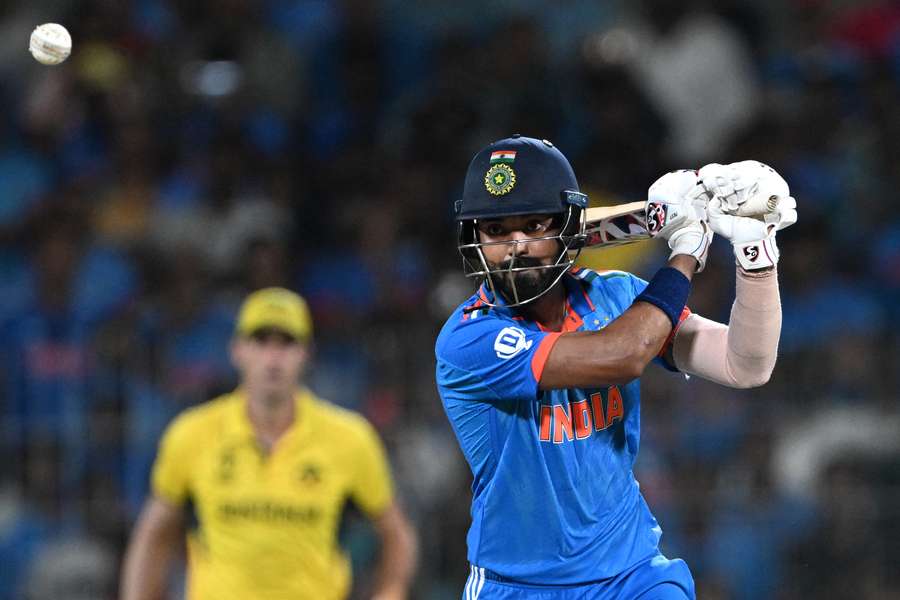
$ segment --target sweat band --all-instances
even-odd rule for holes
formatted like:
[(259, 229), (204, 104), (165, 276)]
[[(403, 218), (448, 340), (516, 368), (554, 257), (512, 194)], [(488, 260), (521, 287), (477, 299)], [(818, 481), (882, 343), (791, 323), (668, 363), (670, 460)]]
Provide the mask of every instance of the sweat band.
[(671, 267), (665, 267), (658, 271), (641, 294), (636, 297), (634, 301), (642, 301), (650, 303), (662, 310), (669, 318), (674, 329), (678, 324), (681, 314), (686, 304), (690, 289), (690, 281), (679, 271)]

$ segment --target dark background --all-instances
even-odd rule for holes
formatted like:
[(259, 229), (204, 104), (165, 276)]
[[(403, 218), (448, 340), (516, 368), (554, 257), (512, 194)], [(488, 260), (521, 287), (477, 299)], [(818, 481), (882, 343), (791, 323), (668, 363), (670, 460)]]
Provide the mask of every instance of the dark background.
[[(59, 0), (0, 5), (0, 599), (113, 598), (124, 542), (144, 496), (159, 434), (174, 414), (235, 385), (227, 354), (237, 303), (251, 289), (280, 284), (304, 293), (315, 312), (316, 359), (309, 382), (319, 393), (372, 419), (390, 448), (399, 492), (420, 533), (422, 556), (414, 598), (459, 598), (464, 584), (470, 477), (443, 413), (433, 382), (433, 340), (445, 317), (471, 292), (456, 251), (451, 209), (470, 157), (490, 141), (516, 133), (551, 139), (568, 155), (594, 205), (642, 200), (650, 183), (668, 169), (754, 158), (784, 174), (799, 205), (799, 223), (779, 235), (784, 319), (779, 361), (771, 382), (760, 390), (736, 391), (652, 369), (644, 379), (642, 450), (635, 471), (664, 532), (663, 551), (689, 561), (702, 599), (817, 598), (881, 600), (900, 596), (900, 413), (898, 409), (900, 286), (900, 94), (900, 4), (828, 0), (591, 2), (586, 0), (422, 1), (301, 0)], [(691, 296), (693, 311), (726, 322), (734, 292), (731, 248), (719, 241)], [(47, 20), (65, 24), (75, 40), (74, 54), (60, 67), (39, 66), (25, 50), (32, 27)], [(662, 243), (648, 242), (617, 250), (585, 253), (583, 263), (651, 275), (666, 258)], [(343, 537), (357, 564), (356, 595), (366, 593), (375, 540), (363, 521), (350, 520)]]

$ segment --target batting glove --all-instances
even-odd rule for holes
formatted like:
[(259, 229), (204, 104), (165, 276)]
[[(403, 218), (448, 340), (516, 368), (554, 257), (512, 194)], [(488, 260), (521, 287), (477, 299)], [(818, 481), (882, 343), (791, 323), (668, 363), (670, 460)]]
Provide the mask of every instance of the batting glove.
[(726, 214), (741, 216), (767, 216), (767, 222), (778, 223), (777, 229), (781, 229), (796, 221), (796, 210), (793, 214), (794, 218), (790, 221), (790, 210), (796, 208), (796, 203), (791, 196), (787, 182), (772, 168), (758, 161), (748, 160), (724, 165), (713, 163), (702, 167), (698, 172), (699, 181), (709, 194), (710, 199), (718, 197), (721, 210)]
[(701, 168), (698, 174), (702, 184), (712, 198), (707, 208), (709, 223), (714, 231), (732, 242), (737, 263), (746, 270), (757, 270), (776, 266), (780, 255), (775, 238), (776, 232), (795, 223), (797, 219), (796, 200), (791, 196), (786, 181), (770, 167), (757, 161), (743, 161), (727, 165), (711, 164)]
[(648, 229), (652, 236), (659, 236), (668, 240), (673, 232), (689, 221), (697, 221), (706, 219), (706, 207), (708, 196), (698, 177), (697, 172), (692, 170), (679, 170), (667, 173), (655, 181), (649, 188), (646, 209)]
[(684, 254), (694, 256), (698, 262), (697, 273), (705, 268), (708, 252), (713, 236), (713, 232), (706, 222), (706, 209), (708, 193), (700, 183), (696, 172), (692, 170), (680, 170), (667, 173), (653, 183), (649, 188), (646, 209), (648, 230), (652, 236), (658, 236), (666, 239), (671, 250), (670, 258), (678, 254)]

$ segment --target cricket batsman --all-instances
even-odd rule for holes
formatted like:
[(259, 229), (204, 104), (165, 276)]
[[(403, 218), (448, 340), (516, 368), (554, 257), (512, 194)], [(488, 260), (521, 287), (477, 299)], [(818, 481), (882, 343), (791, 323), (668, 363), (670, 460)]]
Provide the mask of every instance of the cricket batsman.
[[(515, 136), (484, 147), (469, 164), (462, 197), (454, 207), (466, 273), (483, 280), (477, 291), (451, 314), (436, 341), (436, 380), (442, 403), (473, 474), (471, 520), (467, 540), (470, 569), (463, 600), (533, 598), (678, 600), (695, 597), (694, 581), (684, 561), (663, 557), (658, 547), (661, 529), (642, 496), (632, 471), (640, 440), (640, 376), (649, 362), (739, 389), (765, 384), (774, 368), (781, 324), (775, 233), (796, 221), (796, 205), (783, 179), (769, 167), (753, 161), (667, 173), (649, 188), (646, 210), (657, 236), (666, 240), (672, 252), (668, 262), (649, 282), (622, 271), (597, 272), (573, 266), (584, 240), (584, 213), (588, 203), (565, 156), (548, 141)], [(703, 269), (713, 232), (731, 241), (736, 255), (736, 296), (727, 326), (692, 313), (686, 306), (693, 276)], [(761, 197), (769, 201), (763, 219), (739, 216)]]

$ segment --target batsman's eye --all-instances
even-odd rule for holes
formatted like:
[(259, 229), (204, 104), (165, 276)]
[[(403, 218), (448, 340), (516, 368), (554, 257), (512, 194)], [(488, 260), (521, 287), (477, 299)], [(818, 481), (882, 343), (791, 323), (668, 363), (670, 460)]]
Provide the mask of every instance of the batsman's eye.
[(523, 229), (523, 232), (528, 234), (543, 233), (547, 231), (550, 227), (552, 219), (536, 219), (528, 221)]
[(502, 235), (506, 232), (505, 231), (502, 225), (498, 222), (483, 222), (479, 224), (479, 229), (484, 233), (490, 236), (496, 237)]

